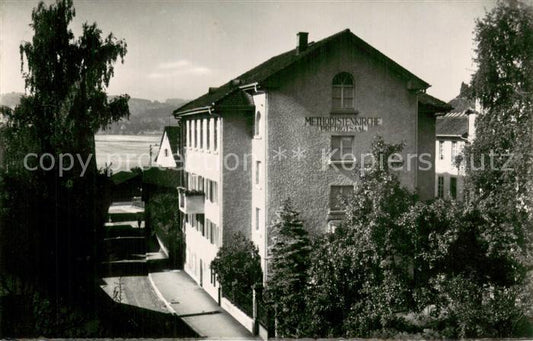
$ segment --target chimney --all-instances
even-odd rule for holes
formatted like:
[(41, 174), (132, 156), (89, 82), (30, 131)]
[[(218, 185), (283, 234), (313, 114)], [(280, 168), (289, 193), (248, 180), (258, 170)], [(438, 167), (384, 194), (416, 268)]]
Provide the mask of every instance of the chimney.
[(306, 50), (308, 46), (308, 32), (301, 32), (297, 33), (297, 44), (296, 53), (297, 55)]

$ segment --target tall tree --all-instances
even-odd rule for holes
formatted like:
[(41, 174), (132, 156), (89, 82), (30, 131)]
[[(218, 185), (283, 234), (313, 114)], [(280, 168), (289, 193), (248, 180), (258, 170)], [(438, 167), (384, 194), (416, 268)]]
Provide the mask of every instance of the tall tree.
[(299, 213), (294, 209), (290, 200), (285, 200), (277, 213), (277, 217), (272, 226), (272, 244), (270, 250), (271, 256), (271, 272), (268, 279), (267, 288), (267, 296), (275, 311), (276, 327), (277, 336), (284, 337), (300, 337), (305, 336), (306, 323), (305, 314), (305, 301), (308, 278), (309, 256), (311, 249), (308, 233), (299, 217)]
[(355, 187), (354, 195), (346, 200), (346, 212), (344, 221), (332, 234), (324, 236), (313, 250), (310, 275), (310, 293), (308, 297), (308, 309), (312, 315), (309, 321), (311, 335), (321, 337), (368, 337), (372, 336), (389, 337), (396, 335), (386, 332), (397, 329), (400, 319), (395, 314), (406, 309), (410, 303), (409, 286), (411, 282), (410, 268), (412, 256), (412, 243), (408, 232), (401, 223), (401, 218), (414, 202), (414, 195), (401, 185), (396, 175), (390, 171), (387, 164), (378, 161), (388, 160), (390, 155), (400, 152), (404, 146), (387, 144), (381, 137), (377, 137), (372, 144), (372, 154), (375, 161), (372, 167)]
[[(115, 62), (126, 55), (126, 43), (110, 34), (104, 37), (95, 24), (84, 23), (81, 36), (76, 39), (69, 27), (75, 15), (72, 0), (59, 0), (48, 6), (41, 1), (32, 13), (33, 40), (20, 45), (21, 62), (27, 93), (13, 111), (3, 108), (8, 120), (3, 137), (6, 144), (6, 170), (2, 181), (7, 194), (2, 199), (2, 239), (2, 271), (38, 286), (50, 293), (79, 298), (87, 294), (94, 276), (95, 247), (98, 243), (97, 232), (102, 231), (106, 212), (105, 177), (98, 174), (95, 159), (94, 135), (98, 129), (129, 115), (127, 94), (108, 100), (106, 90), (113, 75)], [(30, 152), (45, 157), (40, 165), (36, 158), (25, 159)], [(15, 247), (17, 239), (22, 237), (25, 250)]]
[[(531, 306), (531, 301), (516, 283), (521, 274), (516, 268), (516, 262), (502, 254), (493, 254), (485, 238), (489, 216), (473, 205), (464, 207), (459, 203), (437, 200), (433, 202), (416, 201), (415, 195), (402, 186), (395, 174), (378, 163), (356, 185), (353, 197), (346, 200), (346, 216), (340, 227), (316, 242), (310, 261), (309, 293), (306, 297), (310, 337), (378, 337), (382, 338), (401, 337), (417, 338), (502, 337), (530, 335), (525, 307)], [(373, 143), (372, 151), (375, 160), (387, 159), (390, 154), (401, 151), (401, 145), (388, 145), (379, 136)]]
[[(115, 39), (112, 33), (102, 38), (102, 31), (94, 24), (83, 23), (83, 34), (76, 40), (69, 26), (75, 15), (72, 0), (59, 0), (48, 8), (42, 1), (32, 12), (32, 27), (34, 31), (32, 42), (25, 42), (20, 46), (21, 60), (21, 70), (25, 79), (26, 88), (31, 95), (25, 98), (31, 103), (21, 103), (22, 108), (11, 119), (35, 125), (37, 137), (46, 151), (64, 151), (80, 153), (83, 158), (92, 155), (89, 172), (93, 174), (96, 170), (96, 163), (94, 157), (94, 135), (98, 130), (130, 114), (127, 106), (128, 96), (119, 96), (109, 102), (105, 91), (114, 73), (114, 64), (120, 57), (122, 61), (127, 51), (125, 41)], [(24, 108), (24, 104), (28, 104), (31, 108)]]
[(499, 1), (497, 6), (476, 22), (475, 39), (477, 45), (475, 61), (478, 67), (471, 81), (472, 95), (479, 100), (482, 108), (476, 120), (476, 138), (469, 150), (469, 155), (475, 162), (467, 162), (468, 175), (472, 188), (473, 199), (497, 208), (505, 213), (531, 211), (531, 203), (532, 192), (530, 180), (532, 176), (533, 122), (533, 7), (517, 0)]
[(497, 6), (476, 22), (475, 37), (478, 68), (471, 81), (472, 95), (481, 103), (481, 110), (476, 121), (476, 138), (467, 151), (467, 178), (470, 188), (470, 201), (480, 209), (487, 221), (479, 238), (487, 244), (489, 254), (495, 257), (508, 259), (508, 263), (513, 265), (514, 276), (506, 282), (506, 286), (523, 282), (527, 269), (533, 265), (531, 251), (533, 227), (533, 78), (533, 7), (520, 1), (510, 0), (498, 2)]

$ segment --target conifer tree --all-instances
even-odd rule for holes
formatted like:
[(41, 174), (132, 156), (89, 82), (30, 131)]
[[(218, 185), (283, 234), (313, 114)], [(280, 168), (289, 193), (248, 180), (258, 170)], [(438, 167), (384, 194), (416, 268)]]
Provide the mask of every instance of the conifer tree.
[(311, 248), (308, 233), (299, 217), (299, 213), (294, 209), (291, 200), (287, 199), (282, 204), (272, 225), (273, 243), (270, 250), (272, 256), (271, 263), (271, 272), (268, 279), (267, 288), (267, 294), (275, 311), (276, 329), (277, 336), (284, 337), (300, 337), (305, 336), (305, 299), (308, 275), (309, 257)]

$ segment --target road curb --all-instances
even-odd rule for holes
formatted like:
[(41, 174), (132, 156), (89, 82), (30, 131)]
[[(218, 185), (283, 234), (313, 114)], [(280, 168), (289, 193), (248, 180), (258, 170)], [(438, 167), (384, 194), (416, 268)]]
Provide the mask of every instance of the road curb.
[(166, 300), (160, 291), (155, 284), (155, 283), (152, 277), (152, 273), (148, 273), (148, 279), (154, 291), (158, 297), (165, 305), (170, 313), (171, 314), (179, 318), (193, 330), (198, 336), (198, 338), (204, 338), (207, 336), (202, 335), (195, 327), (188, 323), (182, 318), (178, 315), (176, 311), (172, 308), (171, 303)]
[(177, 314), (170, 304), (164, 297), (155, 284), (154, 280), (153, 282), (152, 274), (150, 273), (148, 273), (148, 278), (151, 285), (154, 291), (160, 300), (163, 301), (163, 302), (170, 313), (177, 316)]

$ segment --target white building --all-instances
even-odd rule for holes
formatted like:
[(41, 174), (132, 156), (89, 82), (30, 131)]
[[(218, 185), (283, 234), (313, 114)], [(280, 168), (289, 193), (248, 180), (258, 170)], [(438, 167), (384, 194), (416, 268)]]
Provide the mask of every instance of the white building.
[[(309, 42), (306, 32), (298, 33), (296, 47), (270, 59), (218, 88), (210, 88), (208, 93), (177, 109), (174, 113), (180, 122), (182, 140), (180, 146), (183, 159), (184, 182), (180, 192), (179, 209), (183, 213), (186, 250), (184, 269), (216, 300), (219, 288), (210, 265), (220, 247), (231, 242), (235, 232), (241, 232), (258, 246), (264, 276), (268, 268), (269, 229), (279, 207), (286, 198), (291, 199), (310, 234), (323, 233), (334, 227), (344, 214), (338, 197), (352, 193), (361, 173), (354, 170), (362, 164), (360, 156), (368, 153), (376, 135), (382, 136), (388, 144), (405, 142), (404, 155), (427, 155), (430, 162), (434, 166), (435, 114), (451, 109), (447, 104), (424, 93), (430, 85), (372, 47), (347, 29), (317, 42)], [(400, 181), (424, 199), (434, 198), (435, 169), (419, 167), (419, 158), (403, 158), (411, 163), (397, 173)]]
[(163, 134), (159, 145), (159, 149), (156, 156), (154, 162), (156, 166), (167, 168), (176, 168), (179, 163), (179, 152), (180, 128), (176, 126), (165, 126)]
[[(466, 102), (460, 104), (456, 104), (457, 108), (462, 109), (453, 111), (437, 118), (436, 129), (436, 138), (435, 153), (436, 157), (435, 168), (435, 196), (439, 198), (450, 199), (462, 201), (464, 198), (464, 182), (465, 170), (464, 147), (472, 142), (475, 136), (475, 128), (476, 110)], [(455, 103), (458, 102), (456, 98)]]

